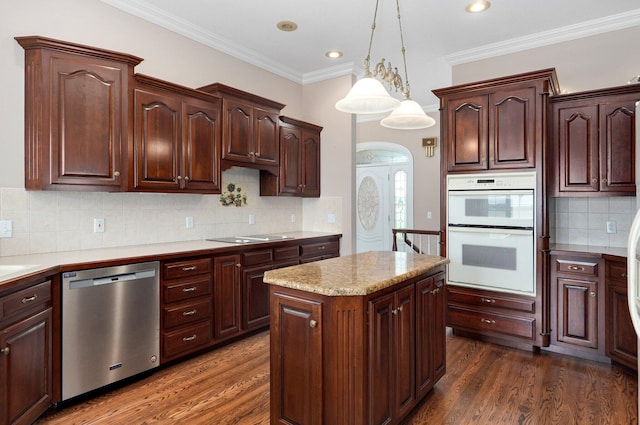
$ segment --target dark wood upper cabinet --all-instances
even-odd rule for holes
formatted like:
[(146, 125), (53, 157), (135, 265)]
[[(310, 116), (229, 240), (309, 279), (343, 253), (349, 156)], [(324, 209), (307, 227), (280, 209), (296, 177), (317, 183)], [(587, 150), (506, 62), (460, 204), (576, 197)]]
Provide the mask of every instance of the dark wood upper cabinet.
[(279, 164), (279, 115), (281, 110), (286, 105), (245, 92), (219, 83), (215, 83), (198, 89), (198, 90), (218, 95), (222, 98), (222, 118), (223, 124), (221, 162), (223, 170), (235, 166), (267, 170), (275, 174)]
[(555, 93), (559, 88), (553, 68), (507, 77), (435, 90), (433, 92), (440, 98), (441, 114), (441, 135), (443, 140), (442, 165), (446, 172), (479, 172), (489, 170), (537, 168), (536, 157), (545, 137), (544, 122), (547, 109), (545, 96)]
[(213, 193), (220, 193), (221, 185), (221, 172), (219, 155), (221, 140), (220, 98), (162, 81), (148, 76), (136, 75), (134, 95), (134, 120), (135, 125), (133, 149), (130, 158), (130, 189), (144, 191)]
[(287, 117), (280, 116), (280, 154), (279, 171), (278, 175), (261, 171), (260, 193), (263, 196), (287, 196), (320, 197), (320, 134), (322, 127)]
[(640, 88), (637, 84), (556, 96), (551, 98), (552, 123), (551, 194), (555, 196), (635, 196), (635, 104), (640, 98)]
[(126, 182), (126, 165), (124, 161), (128, 138), (130, 89), (133, 77), (133, 67), (143, 60), (134, 56), (38, 36), (16, 37), (17, 42), (25, 49), (25, 185), (26, 189), (119, 191)]

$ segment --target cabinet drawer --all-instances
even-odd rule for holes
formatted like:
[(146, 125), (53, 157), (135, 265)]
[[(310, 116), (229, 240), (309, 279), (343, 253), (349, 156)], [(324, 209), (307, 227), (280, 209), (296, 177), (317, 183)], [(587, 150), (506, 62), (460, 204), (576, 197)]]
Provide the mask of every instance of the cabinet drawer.
[(164, 329), (172, 328), (176, 326), (194, 322), (205, 319), (211, 318), (212, 314), (212, 301), (211, 298), (174, 306), (164, 307), (163, 310)]
[(469, 293), (451, 286), (448, 286), (448, 297), (449, 301), (458, 302), (472, 305), (506, 309), (526, 312), (531, 313), (535, 313), (535, 299), (521, 299), (519, 298), (506, 296), (502, 294), (477, 294)]
[(500, 314), (492, 312), (485, 312), (454, 305), (449, 305), (449, 321), (448, 326), (479, 332), (492, 332), (498, 334), (530, 339), (533, 340), (535, 335), (535, 318), (523, 317)]
[(300, 254), (302, 257), (317, 256), (323, 256), (331, 254), (334, 254), (339, 251), (339, 241), (327, 241), (329, 242), (306, 244), (300, 245)]
[(254, 251), (247, 252), (242, 254), (243, 258), (242, 262), (243, 266), (248, 266), (266, 263), (273, 261), (273, 251), (270, 249), (266, 249), (262, 250)]
[(607, 280), (614, 280), (624, 282), (626, 285), (627, 277), (627, 265), (625, 262), (611, 261), (606, 261), (606, 267), (605, 265), (606, 272), (606, 276)]
[(51, 301), (51, 281), (49, 280), (21, 290), (15, 293), (0, 298), (0, 322), (13, 316), (18, 317), (24, 312), (30, 311), (36, 306), (42, 305)]
[(163, 279), (173, 279), (195, 275), (203, 274), (211, 272), (211, 258), (201, 258), (199, 259), (195, 259), (173, 262), (168, 262), (163, 265)]
[(556, 269), (558, 273), (567, 273), (578, 274), (584, 276), (598, 276), (598, 260), (581, 259), (583, 260), (561, 259), (557, 258), (556, 261)]
[(211, 320), (183, 329), (163, 334), (163, 352), (165, 357), (172, 357), (179, 353), (185, 354), (186, 352), (198, 349), (207, 345), (213, 339), (213, 328)]
[(282, 260), (293, 259), (297, 259), (300, 254), (299, 245), (295, 245), (293, 246), (283, 247), (274, 249), (274, 259), (277, 261)]
[(210, 294), (212, 286), (212, 280), (210, 276), (200, 276), (202, 277), (182, 281), (166, 283), (163, 284), (163, 303), (169, 303), (194, 298)]

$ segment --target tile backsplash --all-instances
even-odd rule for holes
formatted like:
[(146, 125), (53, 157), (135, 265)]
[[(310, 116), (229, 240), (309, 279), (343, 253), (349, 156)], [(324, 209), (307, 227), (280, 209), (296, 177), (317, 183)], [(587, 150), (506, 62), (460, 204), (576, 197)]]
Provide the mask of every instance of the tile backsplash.
[[(58, 191), (27, 191), (22, 188), (0, 188), (0, 219), (12, 221), (13, 233), (12, 238), (0, 238), (0, 256), (16, 255), (180, 241), (197, 240), (215, 237), (307, 230), (340, 232), (339, 222), (327, 228), (326, 221), (317, 226), (310, 220), (304, 220), (302, 199), (294, 197), (259, 197), (259, 171), (248, 169), (233, 168), (223, 173), (223, 182), (231, 182), (241, 185), (246, 195), (246, 205), (239, 207), (222, 205), (219, 195), (134, 193), (72, 192)], [(317, 200), (316, 208), (331, 212), (335, 209), (336, 199)], [(104, 233), (95, 233), (93, 227), (94, 218), (104, 218), (105, 224)], [(186, 217), (193, 217), (193, 228), (186, 228)], [(254, 224), (249, 224), (249, 215), (254, 216)]]
[[(552, 243), (587, 245), (609, 247), (626, 247), (630, 227), (636, 212), (636, 197), (593, 197), (591, 198), (552, 198), (549, 206), (550, 214), (549, 218), (551, 239)], [(607, 221), (615, 221), (616, 233), (607, 233)]]

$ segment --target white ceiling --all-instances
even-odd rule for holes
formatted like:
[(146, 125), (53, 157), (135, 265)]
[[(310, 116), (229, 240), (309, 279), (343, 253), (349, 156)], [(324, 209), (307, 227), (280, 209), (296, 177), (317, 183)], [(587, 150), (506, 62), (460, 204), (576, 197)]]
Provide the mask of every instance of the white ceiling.
[[(352, 73), (359, 75), (363, 72), (376, 0), (100, 0), (106, 3), (301, 84)], [(424, 106), (433, 104), (434, 98), (430, 91), (449, 84), (449, 66), (455, 64), (614, 30), (640, 25), (640, 3), (636, 0), (491, 0), (491, 7), (482, 14), (468, 14), (464, 9), (469, 0), (400, 0), (400, 8), (412, 98)], [(379, 9), (371, 56), (372, 66), (383, 57), (403, 72), (397, 16), (394, 0), (380, 0)], [(281, 32), (275, 25), (282, 20), (295, 21), (299, 28), (293, 32)], [(344, 52), (342, 59), (332, 60), (325, 57), (325, 52), (334, 49)]]

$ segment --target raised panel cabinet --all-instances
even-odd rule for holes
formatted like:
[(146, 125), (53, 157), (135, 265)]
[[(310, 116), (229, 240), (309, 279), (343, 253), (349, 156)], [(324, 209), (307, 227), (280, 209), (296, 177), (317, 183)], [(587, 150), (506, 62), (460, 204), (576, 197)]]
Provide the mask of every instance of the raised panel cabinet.
[(73, 190), (118, 191), (126, 184), (126, 155), (128, 143), (129, 109), (129, 91), (132, 84), (133, 69), (142, 59), (129, 55), (38, 36), (16, 37), (17, 42), (25, 49), (25, 185), (26, 189), (51, 190)]
[(135, 129), (131, 165), (132, 170), (130, 186), (132, 190), (174, 192), (221, 193), (221, 171), (219, 160), (221, 135), (220, 98), (168, 83), (148, 76), (136, 75), (136, 85), (134, 93), (135, 112), (134, 117)]
[(215, 339), (220, 340), (241, 333), (241, 311), (242, 307), (241, 296), (241, 261), (240, 254), (232, 254), (228, 255), (214, 256), (214, 319)]
[(286, 105), (218, 83), (198, 88), (203, 92), (215, 94), (222, 98), (222, 143), (221, 156), (223, 169), (235, 166), (267, 170), (273, 173), (277, 173), (279, 161), (279, 115), (281, 109)]
[(320, 137), (321, 127), (287, 117), (281, 116), (280, 133), (280, 159), (279, 174), (261, 172), (260, 191), (261, 196), (287, 196), (320, 197)]
[(606, 331), (606, 355), (614, 361), (635, 370), (638, 368), (637, 351), (638, 345), (637, 338), (629, 311), (627, 288), (627, 261), (621, 257), (615, 260), (606, 259), (605, 263), (606, 273), (605, 277), (606, 287), (606, 305), (605, 309)]
[(550, 189), (553, 196), (635, 196), (635, 104), (640, 98), (640, 89), (636, 84), (605, 89), (555, 96), (551, 98), (551, 113), (552, 137)]
[(53, 365), (53, 320), (51, 280), (48, 280), (0, 298), (0, 425), (33, 423), (54, 402)]
[(435, 90), (434, 94), (439, 97), (442, 114), (441, 135), (443, 148), (442, 165), (447, 172), (480, 172), (485, 170), (536, 168), (542, 151), (542, 143), (546, 136), (545, 126), (547, 109), (547, 96), (556, 92), (558, 85), (553, 68), (522, 74)]

